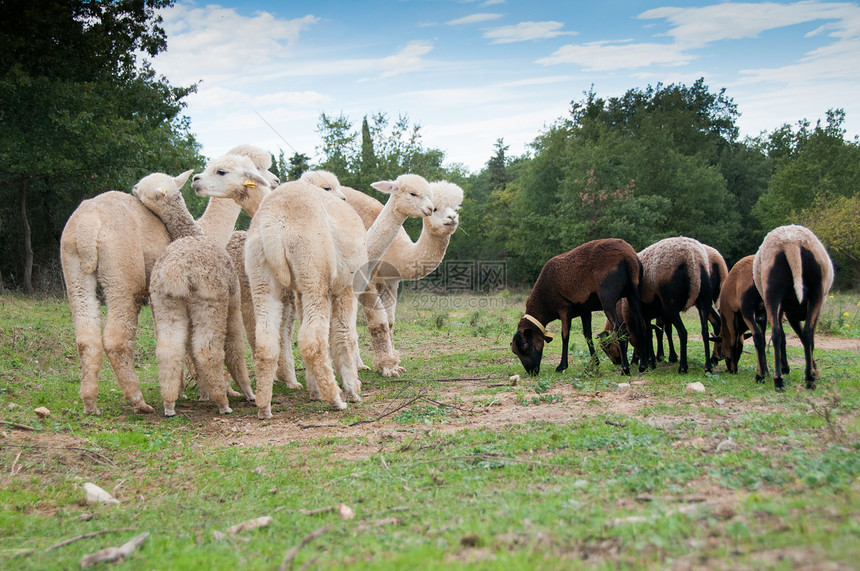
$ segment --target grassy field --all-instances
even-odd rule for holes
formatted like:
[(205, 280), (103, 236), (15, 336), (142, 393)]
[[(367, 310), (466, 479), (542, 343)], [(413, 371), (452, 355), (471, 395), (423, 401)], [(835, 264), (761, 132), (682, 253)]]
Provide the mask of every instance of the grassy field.
[[(837, 294), (828, 301), (815, 355), (823, 374), (817, 392), (803, 389), (803, 349), (789, 346), (788, 391), (776, 394), (771, 383), (757, 384), (751, 346), (747, 346), (738, 375), (702, 372), (703, 348), (690, 319), (690, 373), (678, 376), (676, 365), (660, 364), (656, 370), (625, 378), (604, 358), (598, 368), (589, 368), (585, 343), (575, 322), (570, 370), (555, 374), (561, 343), (551, 343), (539, 378), (527, 378), (508, 347), (525, 295), (504, 293), (486, 297), (437, 297), (414, 293), (401, 300), (395, 337), (407, 371), (400, 380), (362, 371), (362, 401), (339, 413), (307, 400), (307, 393), (276, 386), (272, 421), (257, 421), (254, 407), (235, 400), (233, 415), (220, 417), (211, 403), (198, 402), (193, 387), (170, 420), (161, 416), (152, 321), (147, 307), (142, 314), (135, 358), (145, 398), (159, 411), (151, 415), (131, 414), (105, 362), (100, 383), (100, 417), (86, 416), (79, 398), (79, 365), (68, 306), (64, 301), (0, 297), (0, 569), (77, 569), (82, 557), (148, 531), (149, 537), (123, 564), (134, 569), (274, 569), (281, 568), (402, 569), (500, 568), (509, 569), (695, 569), (854, 569), (860, 559), (860, 315), (857, 296)], [(95, 483), (119, 499), (119, 505), (87, 504), (83, 483)], [(236, 524), (266, 516), (272, 519), (266, 527), (220, 535)], [(359, 325), (363, 356), (370, 362), (367, 332)], [(684, 386), (699, 380), (706, 392), (688, 392)], [(39, 420), (33, 409), (45, 406), (51, 417)]]

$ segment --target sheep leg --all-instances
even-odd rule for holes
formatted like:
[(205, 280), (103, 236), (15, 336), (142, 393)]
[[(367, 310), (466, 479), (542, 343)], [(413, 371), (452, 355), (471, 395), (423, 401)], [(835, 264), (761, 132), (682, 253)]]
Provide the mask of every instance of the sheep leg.
[(756, 352), (757, 362), (756, 382), (763, 382), (768, 374), (768, 369), (766, 357), (766, 345), (765, 341), (766, 317), (764, 323), (760, 323), (756, 315), (750, 324), (748, 323), (752, 331), (753, 341)]
[(678, 312), (674, 312), (663, 320), (666, 322), (671, 322), (677, 331), (679, 344), (679, 366), (678, 370), (679, 374), (684, 374), (688, 372), (687, 349), (687, 332), (680, 315)]
[(700, 317), (701, 333), (703, 338), (704, 350), (704, 361), (705, 359), (704, 368), (705, 372), (712, 372), (712, 365), (710, 347), (710, 338), (708, 316), (708, 309), (700, 307), (698, 312)]
[(321, 399), (329, 403), (337, 410), (344, 410), (347, 406), (341, 398), (341, 391), (335, 380), (331, 364), (331, 355), (328, 337), (331, 321), (331, 302), (325, 292), (311, 290), (302, 294), (302, 322), (298, 332), (298, 339), (299, 349), (306, 367), (312, 373), (318, 387)]
[(97, 404), (98, 386), (98, 375), (103, 362), (103, 351), (101, 333), (101, 320), (100, 305), (96, 295), (96, 278), (95, 273), (80, 277), (79, 281), (86, 281), (82, 286), (75, 287), (70, 270), (64, 266), (70, 306), (74, 325), (77, 349), (81, 364), (81, 379), (80, 396), (84, 404), (86, 414), (100, 414)]
[(140, 381), (134, 368), (133, 353), (133, 346), (136, 335), (140, 308), (142, 299), (136, 296), (109, 294), (107, 298), (108, 309), (103, 336), (104, 349), (113, 368), (119, 385), (127, 401), (132, 407), (135, 413), (151, 413), (155, 409), (146, 403), (140, 390)]
[[(774, 387), (777, 392), (784, 392), (785, 389), (783, 377), (783, 366), (786, 359), (785, 354), (785, 334), (783, 328), (783, 310), (780, 303), (774, 308), (768, 308), (768, 315), (769, 319), (772, 323), (771, 341), (774, 349)], [(775, 315), (775, 319), (770, 319), (771, 315)]]
[(676, 352), (674, 343), (672, 337), (672, 323), (667, 322), (665, 326), (665, 332), (668, 349), (669, 352), (668, 357), (668, 363), (675, 363), (679, 361), (679, 357), (677, 352)]
[[(590, 354), (590, 363), (595, 367), (599, 366), (599, 359), (594, 347), (592, 332), (592, 315), (590, 311), (585, 311), (581, 317), (583, 332)], [(620, 335), (619, 337), (619, 345), (622, 355), (622, 362), (626, 361), (626, 343), (622, 343)], [(619, 329), (619, 335), (623, 334)]]
[(284, 293), (284, 298), (283, 313), (281, 331), (281, 340), (277, 371), (277, 378), (285, 382), (288, 389), (301, 389), (302, 385), (296, 379), (294, 355), (293, 354), (293, 333), (297, 314), (296, 305), (296, 294), (290, 290)]
[[(662, 362), (665, 356), (663, 348), (663, 340), (664, 330), (667, 326), (660, 320), (655, 320), (654, 330), (656, 338), (656, 360)], [(669, 343), (671, 347), (671, 337), (669, 337)]]
[(817, 381), (820, 375), (815, 364), (813, 355), (814, 349), (814, 325), (811, 327), (808, 318), (802, 327), (800, 321), (793, 316), (787, 316), (788, 322), (799, 338), (804, 349), (805, 363), (805, 378), (806, 388), (810, 390), (815, 390)]
[[(568, 360), (568, 356), (570, 332), (571, 323), (572, 319), (570, 315), (570, 309), (567, 308), (558, 313), (561, 320), (562, 348), (561, 362), (556, 369), (556, 372), (561, 372), (567, 369), (569, 365)], [(585, 322), (585, 317), (583, 317), (583, 329), (585, 330), (584, 324)]]
[(357, 302), (353, 288), (349, 287), (333, 297), (332, 304), (332, 320), (330, 330), (330, 341), (335, 369), (341, 378), (345, 397), (348, 402), (360, 402), (360, 391), (361, 385), (356, 365), (356, 359), (353, 352), (357, 342), (356, 322)]

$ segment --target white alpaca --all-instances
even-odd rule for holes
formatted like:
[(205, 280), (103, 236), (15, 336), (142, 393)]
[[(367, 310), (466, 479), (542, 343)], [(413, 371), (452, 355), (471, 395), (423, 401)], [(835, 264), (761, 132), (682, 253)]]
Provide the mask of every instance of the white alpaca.
[[(463, 200), (463, 191), (458, 185), (445, 181), (430, 183), (433, 195), (433, 215), (424, 218), (422, 233), (414, 244), (404, 229), (399, 230), (394, 240), (382, 259), (383, 264), (373, 276), (361, 300), (371, 338), (374, 354), (373, 364), (375, 370), (384, 376), (397, 376), (405, 370), (399, 365), (399, 356), (394, 347), (393, 333), (399, 284), (401, 280), (419, 280), (435, 270), (442, 261), (451, 237), (458, 227), (459, 217), (457, 212)], [(349, 204), (359, 213), (366, 227), (370, 228), (382, 209), (382, 204), (366, 194), (344, 186), (343, 191)], [(358, 368), (367, 368), (358, 356)]]
[[(247, 275), (244, 268), (244, 253), (247, 231), (235, 231), (227, 246), (228, 253), (233, 261), (239, 278), (242, 314), (246, 336), (253, 352), (256, 347), (254, 310)], [(281, 336), (282, 345), (279, 356), (276, 378), (285, 382), (290, 389), (302, 389), (296, 378), (292, 347), (293, 331), (296, 314), (296, 303), (294, 291), (286, 288), (283, 292), (284, 313)], [(300, 179), (345, 200), (337, 177), (328, 171), (317, 170), (304, 172)], [(246, 204), (254, 213), (258, 205), (248, 204), (246, 200)]]
[[(264, 198), (253, 215), (245, 246), (245, 268), (248, 275), (255, 313), (257, 400), (259, 418), (271, 418), (271, 398), (276, 362), (280, 354), (286, 288), (296, 293), (302, 323), (298, 333), (299, 348), (306, 366), (306, 376), (311, 397), (327, 401), (338, 410), (346, 407), (334, 378), (331, 361), (341, 378), (347, 400), (357, 403), (360, 389), (354, 350), (356, 343), (355, 323), (356, 303), (353, 286), (363, 291), (367, 281), (360, 269), (370, 270), (388, 247), (407, 216), (426, 216), (432, 213), (431, 191), (427, 181), (416, 175), (401, 175), (397, 180), (373, 183), (376, 189), (393, 194), (375, 224), (366, 233), (360, 218), (352, 208), (331, 193), (320, 193), (319, 188), (302, 181), (286, 183)], [(194, 177), (193, 187), (200, 195), (229, 196), (236, 192), (237, 183), (208, 171)]]
[[(81, 362), (81, 396), (87, 414), (97, 414), (98, 374), (101, 368), (103, 351), (108, 357), (123, 395), (136, 413), (151, 413), (154, 409), (146, 403), (140, 390), (139, 378), (134, 368), (133, 350), (141, 304), (148, 295), (150, 272), (155, 261), (171, 240), (163, 223), (134, 197), (126, 192), (110, 191), (82, 202), (69, 218), (64, 228), (60, 245), (61, 260), (73, 321), (77, 346)], [(227, 243), (241, 209), (233, 200), (210, 200), (206, 210), (198, 222), (205, 234), (223, 245)], [(103, 333), (100, 306), (97, 294), (98, 283), (102, 286), (107, 309)]]
[[(150, 289), (157, 341), (157, 355), (160, 384), (165, 416), (175, 416), (175, 404), (183, 385), (183, 358), (189, 345), (201, 392), (205, 392), (224, 414), (232, 412), (228, 401), (222, 369), (224, 362), (249, 402), (254, 400), (244, 356), (238, 278), (226, 250), (213, 240), (205, 236), (186, 208), (180, 189), (192, 172), (188, 171), (175, 178), (158, 173), (145, 177), (133, 189), (134, 195), (163, 221), (173, 240), (155, 262), (152, 271)], [(268, 184), (258, 175), (256, 181), (261, 185)]]

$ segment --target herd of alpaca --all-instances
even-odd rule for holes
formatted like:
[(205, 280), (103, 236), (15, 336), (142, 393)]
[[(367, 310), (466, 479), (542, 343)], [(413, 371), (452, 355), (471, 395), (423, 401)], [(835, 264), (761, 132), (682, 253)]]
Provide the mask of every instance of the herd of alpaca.
[[(196, 194), (211, 197), (204, 215), (196, 222), (185, 206), (180, 190), (192, 171), (174, 177), (154, 172), (134, 186), (133, 195), (112, 191), (83, 202), (68, 220), (61, 242), (61, 257), (82, 368), (81, 396), (87, 413), (100, 414), (96, 402), (103, 349), (108, 356), (124, 395), (136, 413), (154, 412), (143, 398), (133, 363), (133, 347), (139, 311), (146, 296), (150, 298), (156, 331), (159, 380), (165, 416), (175, 415), (175, 403), (184, 388), (184, 365), (197, 377), (201, 399), (212, 400), (222, 414), (231, 412), (227, 396), (242, 396), (257, 404), (259, 418), (271, 418), (272, 385), (276, 377), (299, 389), (291, 351), (294, 320), (299, 318), (298, 346), (306, 367), (306, 384), (311, 398), (327, 402), (337, 410), (360, 400), (358, 337), (356, 331), (357, 299), (398, 285), (374, 271), (394, 243), (393, 257), (405, 269), (398, 279), (418, 279), (412, 265), (431, 271), (439, 264), (458, 221), (457, 212), (463, 197), (461, 188), (445, 182), (431, 184), (418, 175), (405, 174), (392, 181), (378, 181), (371, 186), (390, 197), (384, 206), (370, 196), (373, 206), (348, 201), (335, 176), (324, 171), (308, 171), (298, 180), (282, 184), (270, 171), (271, 155), (253, 146), (241, 145), (211, 163), (191, 181)], [(391, 377), (400, 373), (391, 335), (393, 313), (384, 318), (387, 349), (380, 372)], [(401, 226), (409, 216), (429, 219), (418, 243), (413, 244)], [(253, 352), (257, 394), (253, 392), (244, 355), (243, 324)], [(233, 231), (241, 208), (253, 218), (247, 233)], [(100, 305), (96, 292), (101, 284), (108, 310), (102, 335)], [(225, 366), (242, 393), (233, 391), (223, 372)], [(340, 375), (343, 391), (335, 381), (334, 371)]]
[[(799, 225), (777, 227), (766, 235), (756, 254), (740, 259), (730, 272), (718, 250), (687, 237), (666, 238), (633, 255), (639, 263), (639, 275), (631, 275), (632, 263), (622, 261), (634, 249), (621, 240), (595, 240), (549, 260), (542, 270), (526, 302), (526, 313), (519, 323), (510, 347), (528, 373), (538, 373), (544, 343), (553, 339), (545, 326), (561, 318), (563, 344), (560, 371), (568, 367), (568, 342), (571, 317), (580, 316), (592, 359), (597, 359), (591, 338), (590, 311), (603, 310), (608, 319), (600, 336), (602, 348), (614, 364), (621, 365), (623, 374), (629, 374), (625, 338), (634, 348), (633, 360), (639, 360), (641, 371), (662, 356), (662, 343), (658, 334), (658, 354), (654, 354), (651, 333), (675, 326), (680, 343), (679, 374), (688, 372), (687, 335), (680, 313), (695, 306), (698, 313), (704, 346), (704, 371), (711, 372), (713, 365), (724, 358), (728, 372), (736, 374), (746, 332), (750, 330), (757, 356), (756, 381), (762, 382), (767, 374), (764, 331), (770, 321), (774, 351), (774, 389), (784, 391), (784, 374), (789, 370), (785, 350), (786, 343), (782, 323), (786, 319), (801, 341), (806, 360), (805, 385), (814, 390), (820, 375), (814, 360), (814, 333), (825, 297), (833, 284), (834, 268), (825, 248), (811, 231)], [(715, 334), (710, 336), (707, 323), (711, 322)], [(671, 362), (674, 349), (669, 338)], [(708, 342), (716, 343), (711, 353)]]
[[(61, 236), (61, 259), (81, 363), (81, 396), (87, 414), (97, 414), (98, 375), (105, 352), (126, 400), (137, 414), (155, 411), (143, 398), (132, 358), (140, 306), (149, 297), (155, 325), (159, 383), (165, 417), (175, 415), (175, 403), (185, 389), (185, 367), (196, 378), (201, 400), (211, 400), (222, 414), (231, 413), (228, 396), (242, 396), (256, 405), (259, 419), (272, 418), (272, 390), (276, 378), (298, 390), (292, 346), (295, 321), (299, 319), (298, 348), (304, 362), (306, 388), (311, 399), (323, 401), (339, 410), (360, 399), (359, 369), (367, 369), (360, 356), (356, 323), (358, 300), (364, 309), (373, 351), (373, 368), (384, 377), (403, 373), (393, 336), (399, 282), (420, 279), (439, 266), (458, 223), (463, 190), (454, 184), (405, 173), (394, 180), (374, 182), (372, 187), (390, 196), (385, 205), (359, 190), (341, 186), (333, 173), (309, 170), (298, 180), (282, 184), (270, 170), (272, 156), (257, 147), (240, 144), (192, 178), (192, 190), (210, 199), (204, 214), (195, 222), (180, 192), (192, 171), (173, 177), (156, 172), (138, 181), (131, 194), (111, 191), (82, 202), (69, 219)], [(544, 345), (553, 339), (546, 326), (561, 319), (562, 355), (557, 371), (567, 369), (571, 319), (580, 317), (591, 357), (597, 363), (591, 330), (591, 312), (602, 310), (608, 319), (598, 338), (605, 354), (629, 376), (631, 361), (644, 371), (662, 357), (662, 332), (667, 334), (670, 361), (679, 360), (679, 373), (687, 372), (687, 333), (680, 314), (695, 306), (701, 327), (706, 372), (723, 359), (729, 372), (737, 373), (744, 338), (752, 336), (757, 356), (756, 381), (768, 375), (764, 336), (768, 321), (772, 327), (775, 390), (784, 390), (784, 374), (788, 372), (782, 321), (786, 318), (804, 346), (806, 388), (814, 389), (819, 376), (813, 356), (814, 331), (835, 271), (825, 248), (810, 230), (793, 224), (770, 231), (756, 254), (743, 258), (729, 271), (720, 252), (689, 237), (667, 238), (638, 252), (620, 239), (595, 240), (548, 260), (534, 285), (510, 347), (529, 374), (539, 374)], [(421, 235), (414, 243), (402, 227), (408, 217), (423, 218)], [(243, 329), (252, 350), (256, 395), (244, 357)], [(242, 208), (252, 217), (247, 232), (233, 230)], [(99, 285), (108, 311), (102, 321), (98, 289)], [(680, 353), (676, 356), (670, 329), (677, 331)], [(657, 332), (657, 355), (651, 341)]]

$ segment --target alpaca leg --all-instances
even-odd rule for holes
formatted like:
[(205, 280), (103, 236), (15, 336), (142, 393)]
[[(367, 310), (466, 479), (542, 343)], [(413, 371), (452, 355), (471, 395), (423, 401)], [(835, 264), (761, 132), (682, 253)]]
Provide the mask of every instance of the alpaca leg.
[(391, 343), (392, 339), (387, 314), (379, 297), (375, 284), (371, 282), (359, 297), (364, 309), (374, 351), (373, 366), (378, 373), (386, 377), (396, 377), (402, 372), (397, 363), (397, 357)]
[(336, 384), (331, 364), (331, 358), (328, 341), (331, 318), (331, 303), (326, 294), (318, 291), (304, 292), (302, 298), (302, 321), (298, 334), (299, 349), (307, 370), (311, 372), (316, 383), (322, 400), (326, 401), (336, 409), (341, 410), (346, 408), (346, 404), (342, 401), (340, 388)]
[(288, 389), (301, 389), (302, 385), (296, 379), (294, 356), (293, 355), (293, 336), (294, 326), (297, 314), (296, 305), (296, 294), (289, 289), (284, 296), (284, 304), (281, 333), (281, 346), (278, 360), (277, 377), (280, 380), (285, 381)]
[(256, 400), (258, 408), (258, 419), (272, 419), (271, 406), (272, 390), (280, 347), (280, 336), (283, 313), (282, 304), (276, 292), (269, 291), (254, 296), (254, 301), (256, 328), (255, 327), (256, 347), (254, 357), (257, 386)]
[(361, 385), (356, 366), (356, 359), (353, 352), (357, 342), (356, 322), (357, 302), (351, 287), (333, 297), (332, 304), (332, 318), (330, 330), (330, 336), (331, 350), (335, 369), (341, 378), (345, 396), (348, 402), (360, 402), (360, 389)]
[(73, 318), (77, 348), (81, 363), (81, 382), (80, 395), (84, 405), (86, 414), (100, 414), (97, 404), (98, 386), (98, 374), (101, 368), (103, 360), (103, 351), (101, 333), (101, 320), (100, 305), (96, 295), (96, 278), (94, 274), (82, 276), (76, 281), (84, 283), (79, 287), (73, 287), (71, 272), (66, 270), (66, 280), (70, 307)]
[(225, 300), (198, 300), (192, 301), (189, 305), (189, 310), (191, 321), (191, 337), (192, 353), (199, 378), (198, 382), (202, 386), (206, 387), (212, 401), (219, 409), (219, 413), (226, 414), (232, 412), (226, 394), (226, 387), (223, 381), (223, 368), (225, 360), (225, 351), (228, 304)]
[(235, 381), (242, 391), (241, 395), (231, 390), (230, 382), (228, 378), (224, 384), (228, 396), (244, 396), (248, 402), (255, 402), (255, 396), (251, 387), (249, 372), (244, 356), (244, 343), (242, 331), (243, 328), (239, 298), (235, 298), (230, 301), (225, 344), (225, 362), (231, 378)]
[(158, 365), (159, 382), (165, 417), (175, 416), (175, 403), (179, 396), (184, 370), (184, 359), (187, 354), (187, 348), (189, 324), (187, 313), (184, 303), (179, 303), (169, 298), (161, 298), (155, 293), (152, 300), (157, 341), (156, 348), (156, 354)]
[(113, 295), (106, 292), (108, 309), (103, 336), (104, 349), (113, 368), (119, 385), (127, 401), (136, 413), (150, 413), (155, 410), (146, 403), (140, 390), (139, 378), (134, 368), (133, 352), (134, 340), (136, 336), (141, 300), (126, 293)]

